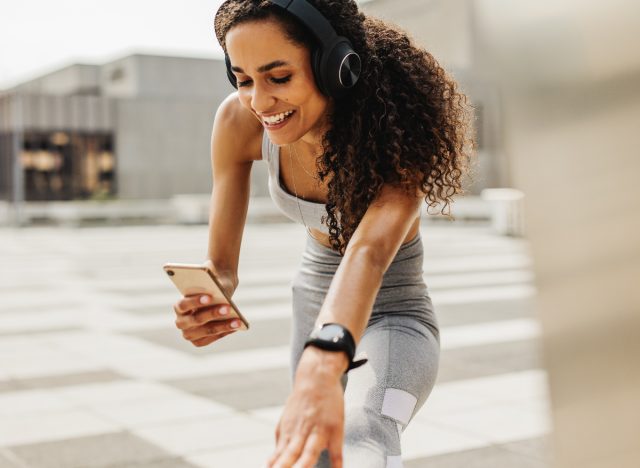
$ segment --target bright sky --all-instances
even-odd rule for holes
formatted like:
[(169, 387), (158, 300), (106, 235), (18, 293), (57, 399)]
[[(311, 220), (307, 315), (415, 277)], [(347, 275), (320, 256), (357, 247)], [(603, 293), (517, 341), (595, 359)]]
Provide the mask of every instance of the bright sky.
[(213, 29), (213, 17), (222, 0), (2, 0), (0, 11), (0, 90), (72, 63), (102, 63), (135, 52), (203, 57), (220, 57), (222, 53), (216, 41)]

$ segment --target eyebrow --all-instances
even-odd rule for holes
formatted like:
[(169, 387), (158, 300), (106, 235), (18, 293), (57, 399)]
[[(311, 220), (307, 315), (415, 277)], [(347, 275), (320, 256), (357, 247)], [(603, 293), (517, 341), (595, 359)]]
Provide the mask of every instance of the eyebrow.
[[(260, 73), (264, 73), (269, 71), (275, 68), (289, 65), (289, 63), (281, 60), (277, 60), (261, 66), (256, 69)], [(240, 73), (245, 73), (243, 69), (236, 66), (232, 66), (231, 69), (232, 71)]]

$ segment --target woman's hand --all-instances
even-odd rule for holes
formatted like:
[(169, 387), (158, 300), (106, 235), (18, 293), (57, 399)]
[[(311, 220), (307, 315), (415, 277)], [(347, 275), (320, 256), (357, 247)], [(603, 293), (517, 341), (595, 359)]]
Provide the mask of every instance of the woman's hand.
[(332, 468), (342, 468), (342, 451), (344, 424), (344, 401), (343, 390), (340, 379), (348, 364), (346, 354), (325, 351), (309, 346), (304, 352), (298, 366), (293, 390), (287, 401), (276, 430), (276, 450), (268, 461), (267, 468), (313, 468), (322, 450), (328, 447)]
[[(237, 330), (241, 324), (240, 320), (236, 318), (228, 319), (233, 309), (227, 304), (212, 304), (212, 296), (204, 294), (184, 297), (173, 306), (176, 316), (175, 324), (178, 329), (182, 330), (183, 337), (197, 347), (205, 346)], [(231, 297), (237, 285), (231, 276), (223, 273), (217, 272), (211, 262), (207, 260), (206, 266), (216, 274), (226, 295)]]

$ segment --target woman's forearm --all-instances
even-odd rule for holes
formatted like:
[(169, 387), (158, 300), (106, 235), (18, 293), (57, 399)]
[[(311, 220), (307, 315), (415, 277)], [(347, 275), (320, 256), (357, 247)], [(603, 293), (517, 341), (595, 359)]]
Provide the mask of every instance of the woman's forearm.
[(352, 334), (357, 345), (367, 324), (379, 289), (381, 285), (385, 267), (379, 264), (377, 257), (370, 247), (357, 247), (347, 250), (335, 274), (315, 324), (331, 322), (339, 323), (347, 328)]
[(251, 164), (235, 168), (235, 174), (227, 174), (226, 178), (220, 178), (214, 182), (210, 207), (208, 248), (207, 257), (214, 265), (216, 272), (227, 277), (233, 282), (234, 288), (238, 286), (238, 266), (242, 237), (248, 209), (250, 176)]
[[(347, 250), (334, 276), (320, 312), (316, 321), (316, 325), (332, 322), (341, 324), (351, 332), (357, 345), (369, 320), (385, 269), (380, 263), (377, 257), (369, 247), (358, 247)], [(303, 375), (320, 369), (336, 376), (341, 376), (349, 364), (345, 354), (320, 350), (310, 346), (304, 351), (299, 364), (298, 375)]]

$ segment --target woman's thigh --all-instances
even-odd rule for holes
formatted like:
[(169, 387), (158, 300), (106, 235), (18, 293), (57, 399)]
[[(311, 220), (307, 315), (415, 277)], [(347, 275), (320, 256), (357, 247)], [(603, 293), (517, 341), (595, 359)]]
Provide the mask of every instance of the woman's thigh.
[(364, 466), (374, 468), (401, 467), (400, 435), (426, 400), (435, 384), (438, 369), (440, 348), (438, 341), (429, 328), (411, 317), (404, 317), (399, 314), (385, 316), (368, 327), (358, 346), (358, 353), (365, 352), (369, 360), (368, 364), (349, 373), (345, 394), (345, 426), (344, 459), (346, 467)]

